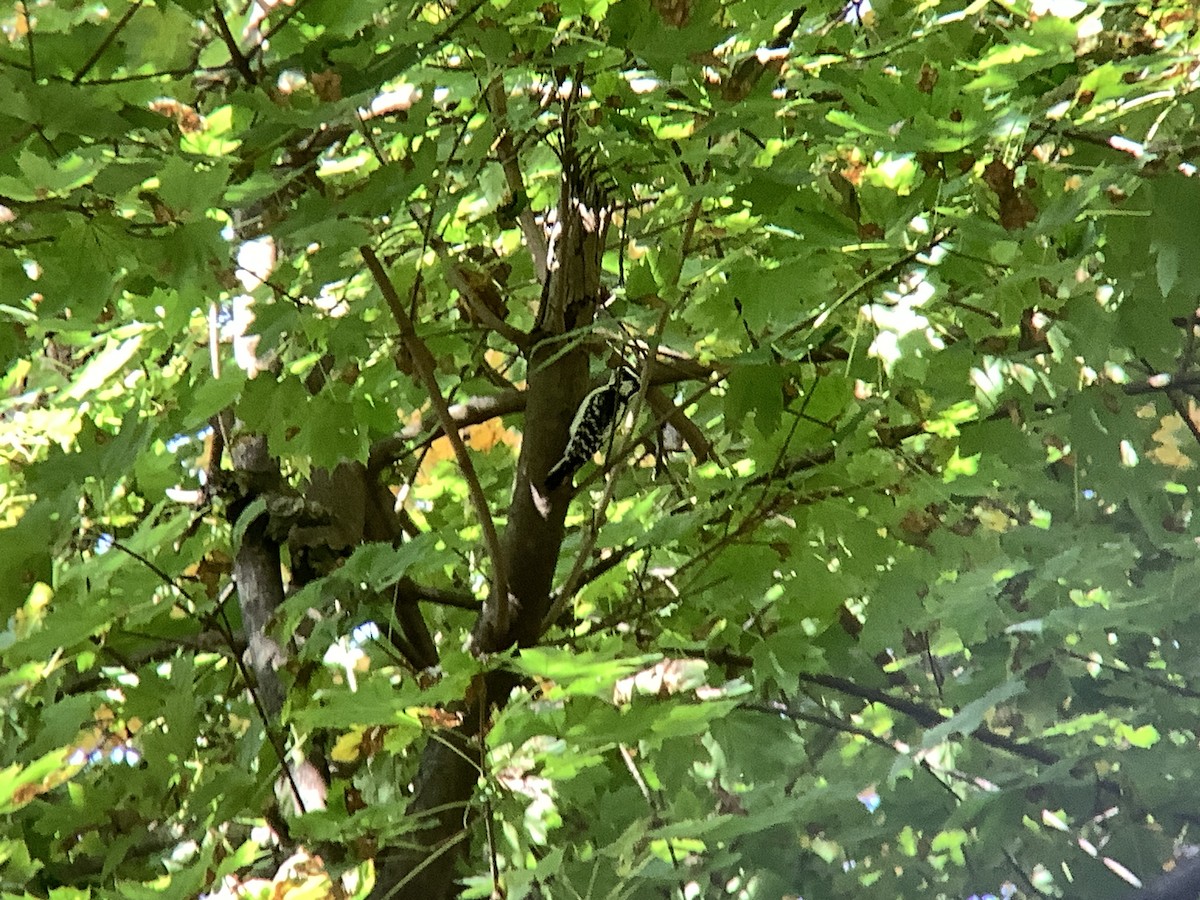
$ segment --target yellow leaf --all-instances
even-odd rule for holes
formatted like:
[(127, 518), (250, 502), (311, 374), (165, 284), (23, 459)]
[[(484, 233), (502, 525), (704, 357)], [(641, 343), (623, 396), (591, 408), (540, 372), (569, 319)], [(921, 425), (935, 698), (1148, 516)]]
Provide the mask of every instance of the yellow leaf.
[(1193, 467), (1193, 460), (1183, 451), (1180, 438), (1184, 434), (1186, 427), (1182, 417), (1177, 414), (1171, 414), (1160, 419), (1160, 428), (1151, 435), (1157, 446), (1148, 455), (1158, 463), (1175, 469), (1187, 469)]
[(988, 508), (977, 507), (975, 511), (980, 522), (986, 529), (990, 531), (1003, 533), (1010, 529), (1011, 523), (1008, 515), (1002, 511)]
[(359, 727), (341, 736), (334, 745), (330, 755), (333, 761), (345, 763), (358, 761), (364, 730)]
[(498, 444), (514, 447), (519, 446), (520, 436), (511, 430), (504, 427), (500, 419), (493, 419), (468, 429), (466, 442), (470, 448), (486, 452), (491, 450)]

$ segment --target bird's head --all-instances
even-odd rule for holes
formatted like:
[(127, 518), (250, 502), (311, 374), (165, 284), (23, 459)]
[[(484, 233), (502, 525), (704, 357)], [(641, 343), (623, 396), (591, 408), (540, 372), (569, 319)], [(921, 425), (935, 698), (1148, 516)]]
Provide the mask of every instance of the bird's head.
[(613, 371), (612, 380), (622, 401), (627, 401), (639, 391), (640, 383), (637, 372), (628, 364), (623, 364)]

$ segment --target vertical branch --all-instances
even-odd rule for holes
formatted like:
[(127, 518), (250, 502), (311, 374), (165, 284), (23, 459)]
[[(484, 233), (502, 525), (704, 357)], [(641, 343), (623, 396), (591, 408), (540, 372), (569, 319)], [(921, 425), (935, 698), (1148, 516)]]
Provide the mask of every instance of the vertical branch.
[[(609, 471), (600, 503), (596, 508), (585, 532), (574, 564), (556, 600), (548, 611), (542, 624), (542, 630), (549, 629), (571, 601), (593, 550), (616, 485), (611, 469), (613, 461), (627, 456), (642, 439), (639, 435), (623, 441), (620, 451), (612, 453), (616, 431), (614, 429), (605, 458)], [(670, 300), (664, 304), (647, 349), (646, 359), (639, 374), (639, 389), (630, 406), (629, 415), (636, 422), (652, 384), (652, 369), (675, 303)], [(672, 281), (678, 292), (678, 283), (695, 234), (695, 228), (702, 210), (702, 204), (698, 199), (692, 205), (682, 233), (679, 264), (674, 271)], [(695, 178), (685, 165), (684, 172), (689, 184), (696, 185)], [(706, 176), (712, 173), (706, 169)]]
[[(562, 542), (569, 497), (544, 497), (539, 484), (565, 447), (572, 415), (588, 384), (588, 355), (584, 346), (575, 345), (564, 351), (556, 339), (566, 332), (590, 327), (600, 295), (600, 272), (608, 215), (608, 202), (581, 168), (568, 140), (564, 139), (564, 168), (553, 263), (549, 263), (537, 323), (525, 354), (528, 375), (524, 434), (502, 543), (493, 546), (494, 530), (486, 540), (505, 581), (494, 583), (492, 602), (487, 603), (472, 632), (472, 644), (478, 652), (498, 652), (514, 645), (529, 646), (539, 638)], [(421, 824), (409, 844), (378, 860), (373, 900), (446, 900), (455, 895), (454, 868), (463, 848), (468, 802), (481, 774), (483, 748), (476, 739), (494, 705), (503, 705), (519, 680), (513, 673), (496, 669), (476, 679), (463, 705), (463, 725), (425, 746), (406, 816)], [(413, 332), (412, 324), (376, 256), (366, 247), (362, 254), (401, 327), (419, 376), (429, 388), (440, 423), (460, 459), (466, 456), (456, 424), (433, 382), (433, 358)], [(481, 520), (492, 526), (476, 479), (463, 469)]]
[(30, 79), (35, 85), (38, 79), (32, 22), (29, 11), (27, 0), (21, 0), (21, 8), (26, 30), (26, 39), (28, 52), (30, 72)]
[[(283, 690), (275, 668), (282, 662), (282, 649), (268, 634), (269, 621), (284, 599), (279, 544), (267, 536), (268, 516), (264, 510), (246, 525), (233, 562), (233, 570), (248, 646), (247, 655), (265, 711), (274, 721), (283, 707)], [(277, 472), (268, 454), (266, 438), (260, 435), (238, 435), (230, 448), (234, 469), (242, 474), (258, 488), (265, 487), (263, 483), (277, 477)], [(240, 509), (239, 503), (230, 511)], [(246, 516), (253, 514), (245, 509)]]
[(520, 205), (517, 220), (533, 259), (535, 271), (539, 280), (544, 283), (548, 275), (548, 251), (546, 237), (528, 203), (528, 197), (520, 168), (515, 145), (508, 124), (507, 105), (503, 77), (499, 76), (487, 86), (484, 96), (493, 118), (493, 123), (497, 133), (497, 157), (503, 171), (514, 203)]
[[(268, 739), (279, 756), (285, 779), (297, 812), (302, 813), (324, 807), (326, 787), (322, 778), (310, 762), (302, 759), (295, 766), (286, 758), (283, 736), (275, 734), (283, 708), (285, 693), (277, 671), (285, 660), (284, 650), (269, 634), (270, 622), (284, 600), (280, 544), (268, 534), (268, 516), (265, 509), (256, 513), (241, 502), (231, 506), (231, 512), (253, 517), (245, 527), (233, 561), (233, 574), (247, 642), (245, 664), (239, 660), (239, 668), (253, 673), (254, 685), (250, 686), (251, 697), (263, 720)], [(250, 486), (252, 497), (261, 498), (279, 479), (278, 465), (268, 452), (266, 437), (250, 434), (237, 436), (229, 448), (235, 471), (241, 473)]]
[(510, 634), (487, 633), (485, 628), (476, 631), (479, 645), (498, 650), (515, 642), (520, 646), (530, 646), (542, 635), (544, 619), (551, 605), (551, 593), (570, 498), (566, 493), (556, 496), (542, 494), (541, 486), (546, 474), (565, 448), (572, 417), (588, 386), (588, 354), (582, 345), (563, 351), (555, 337), (591, 326), (601, 295), (601, 266), (609, 219), (609, 202), (571, 142), (570, 130), (564, 125), (563, 178), (549, 268), (531, 347), (527, 354), (528, 385), (524, 437), (503, 546), (510, 573), (521, 572), (512, 581), (513, 629)]

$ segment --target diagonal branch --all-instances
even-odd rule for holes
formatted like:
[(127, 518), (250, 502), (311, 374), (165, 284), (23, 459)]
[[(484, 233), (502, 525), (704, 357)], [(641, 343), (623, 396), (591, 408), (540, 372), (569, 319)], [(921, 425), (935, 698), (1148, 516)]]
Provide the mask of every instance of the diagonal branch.
[(251, 66), (248, 58), (242, 52), (235, 38), (230, 29), (224, 14), (220, 7), (219, 0), (214, 0), (213, 9), (219, 33), (230, 55), (232, 64), (250, 86), (256, 85), (258, 80)]
[[(445, 433), (440, 421), (432, 426), (423, 419), (401, 431), (371, 445), (368, 462), (368, 471), (377, 472), (406, 454), (429, 445)], [(497, 394), (474, 397), (449, 407), (451, 419), (457, 430), (480, 424), (494, 418), (521, 411), (525, 408), (526, 399), (525, 392), (512, 389)]]
[(507, 340), (516, 347), (524, 351), (529, 346), (529, 336), (503, 319), (490, 308), (467, 278), (461, 265), (452, 258), (452, 251), (449, 244), (436, 235), (430, 235), (427, 242), (446, 262), (444, 269), (450, 286), (456, 289), (473, 312), (483, 324)]
[(1200, 425), (1197, 421), (1196, 411), (1192, 408), (1192, 404), (1185, 402), (1182, 392), (1175, 390), (1167, 390), (1167, 396), (1177, 413), (1184, 422), (1198, 443), (1200, 443)]
[(698, 463), (703, 463), (716, 456), (714, 449), (699, 427), (689, 418), (684, 409), (676, 407), (674, 401), (658, 388), (652, 386), (647, 391), (646, 400), (654, 414), (655, 420), (668, 424), (676, 430), (691, 450)]
[[(284, 738), (275, 727), (277, 719), (267, 707), (268, 700), (261, 694), (265, 687), (258, 676), (251, 672), (245, 656), (250, 651), (247, 643), (238, 637), (228, 620), (223, 604), (236, 585), (230, 583), (218, 602), (216, 614), (205, 614), (201, 617), (215, 626), (217, 632), (201, 632), (190, 638), (162, 638), (164, 643), (142, 652), (136, 658), (125, 660), (121, 663), (129, 673), (134, 673), (137, 666), (157, 658), (168, 658), (177, 653), (180, 647), (190, 645), (198, 650), (224, 652), (212, 639), (214, 635), (229, 652), (251, 699), (260, 716), (268, 743), (274, 751), (297, 807), (302, 813), (305, 809), (305, 800), (289, 758)], [(113, 540), (111, 546), (145, 566), (166, 584), (193, 603), (198, 602), (178, 581), (150, 559), (119, 541)], [(73, 693), (92, 690), (102, 682), (100, 676), (88, 676), (75, 682), (66, 693)]]
[(278, 20), (261, 33), (261, 38), (247, 54), (248, 58), (252, 58), (261, 52), (266, 44), (273, 37), (296, 15), (306, 6), (309, 0), (298, 0), (283, 13)]
[(1124, 392), (1128, 395), (1134, 395), (1174, 390), (1189, 392), (1200, 386), (1200, 373), (1194, 372), (1185, 372), (1174, 374), (1157, 372), (1148, 376), (1144, 381), (1130, 383), (1124, 386)]
[(841, 295), (822, 307), (820, 312), (788, 328), (773, 339), (777, 343), (784, 341), (806, 331), (811, 334), (819, 330), (835, 311), (872, 287), (886, 282), (899, 276), (904, 270), (921, 256), (930, 252), (935, 248), (945, 243), (955, 232), (952, 225), (934, 234), (924, 244), (909, 251), (894, 261), (866, 275)]
[[(948, 718), (936, 710), (904, 698), (900, 698), (878, 689), (861, 686), (848, 679), (826, 674), (800, 672), (798, 676), (800, 681), (831, 689), (870, 702), (877, 703), (907, 716), (923, 727), (930, 728), (943, 724)], [(1052, 766), (1061, 761), (1058, 755), (1036, 746), (1021, 743), (992, 731), (985, 726), (981, 726), (967, 735), (986, 745), (1029, 760)], [(720, 649), (716, 650), (702, 649), (697, 654), (702, 658), (716, 662), (722, 665), (748, 668), (753, 666), (753, 658)]]
[[(817, 673), (799, 673), (799, 680), (828, 688), (875, 703), (905, 714), (923, 727), (930, 728), (944, 724), (949, 718), (934, 709), (874, 688), (861, 686), (845, 678)], [(1020, 743), (997, 733), (982, 725), (970, 733), (971, 737), (988, 746), (1005, 751), (1016, 756), (1047, 765), (1053, 765), (1061, 761), (1058, 755), (1033, 745)]]
[(29, 5), (27, 0), (21, 0), (21, 17), (24, 22), (29, 63), (30, 81), (36, 84), (38, 80), (37, 62), (34, 44), (33, 29), (33, 23), (29, 11)]
[[(600, 504), (596, 508), (590, 525), (584, 535), (576, 557), (576, 561), (543, 620), (541, 628), (543, 632), (549, 629), (565, 611), (567, 605), (571, 602), (583, 579), (585, 565), (593, 550), (602, 523), (599, 517), (603, 515), (611, 499), (616, 482), (614, 466), (631, 454), (643, 439), (649, 437), (670, 416), (669, 411), (662, 419), (651, 424), (638, 437), (625, 441), (619, 450), (610, 448), (611, 452), (606, 454), (605, 465), (580, 484), (578, 492), (584, 491), (592, 480), (603, 475), (609, 475)], [(684, 407), (713, 388), (715, 382), (706, 382), (685, 402)], [(649, 384), (643, 384), (639, 391), (644, 392)]]
[(91, 70), (116, 38), (142, 6), (145, 0), (136, 0), (112, 28), (87, 60), (71, 79), (71, 84), (78, 85)]
[(443, 432), (451, 444), (468, 489), (470, 498), (483, 533), (485, 546), (493, 567), (494, 579), (491, 602), (495, 603), (495, 622), (508, 623), (508, 587), (499, 540), (487, 501), (468, 452), (447, 403), (438, 386), (435, 373), (435, 361), (432, 354), (416, 332), (413, 322), (406, 312), (402, 301), (379, 259), (371, 248), (365, 245), (359, 248), (364, 260), (386, 301), (400, 330), (401, 337), (412, 360), (415, 369), (429, 395)]
[(475, 597), (467, 593), (439, 588), (418, 583), (410, 579), (402, 579), (398, 586), (404, 588), (404, 599), (411, 599), (432, 604), (478, 612), (481, 604)]
[(536, 217), (528, 202), (528, 197), (518, 159), (517, 152), (508, 124), (507, 105), (503, 76), (494, 79), (486, 88), (485, 98), (492, 114), (497, 135), (496, 147), (498, 160), (504, 173), (514, 203), (521, 204), (517, 220), (533, 259), (535, 271), (540, 282), (545, 283), (548, 270), (548, 247), (545, 232), (537, 222)]

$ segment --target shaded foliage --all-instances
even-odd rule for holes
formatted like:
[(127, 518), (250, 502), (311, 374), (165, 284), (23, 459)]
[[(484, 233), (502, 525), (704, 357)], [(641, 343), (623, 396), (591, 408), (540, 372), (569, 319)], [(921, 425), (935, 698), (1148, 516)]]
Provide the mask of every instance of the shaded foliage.
[[(1188, 895), (1197, 786), (1193, 574), (1200, 189), (1195, 177), (1196, 10), (1187, 3), (1089, 4), (1084, 0), (825, 6), (695, 0), (350, 4), (115, 1), (109, 4), (19, 2), (0, 17), (0, 351), (6, 363), (0, 400), (1, 883), (16, 896), (179, 896), (300, 891), (345, 896), (892, 897)], [(572, 489), (542, 490), (580, 398), (623, 361), (644, 376), (628, 417)]]

